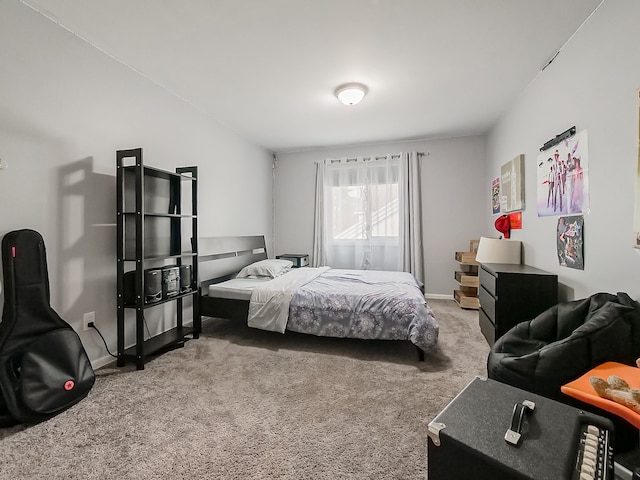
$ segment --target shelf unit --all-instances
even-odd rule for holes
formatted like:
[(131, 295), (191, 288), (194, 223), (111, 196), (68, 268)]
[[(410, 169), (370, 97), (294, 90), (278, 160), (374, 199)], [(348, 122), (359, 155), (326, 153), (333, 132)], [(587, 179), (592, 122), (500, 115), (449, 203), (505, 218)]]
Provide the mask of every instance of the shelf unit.
[(479, 280), (478, 275), (478, 263), (475, 259), (477, 250), (478, 240), (471, 240), (470, 245), (469, 252), (455, 252), (455, 260), (460, 264), (460, 270), (454, 271), (454, 279), (459, 284), (459, 288), (454, 291), (454, 298), (460, 307), (466, 309), (479, 309), (480, 305), (478, 297)]
[[(188, 337), (198, 338), (201, 330), (198, 296), (197, 166), (180, 167), (171, 172), (144, 165), (142, 148), (116, 151), (117, 173), (117, 325), (117, 366), (124, 366), (128, 360), (136, 361), (137, 370), (142, 370), (149, 357), (170, 349), (183, 346)], [(162, 294), (160, 299), (149, 301), (145, 298), (151, 283), (146, 284), (145, 270), (166, 267), (179, 267), (189, 265), (191, 269), (190, 279), (184, 281), (178, 293)], [(174, 327), (158, 335), (145, 339), (145, 311), (174, 301), (176, 305), (176, 321)], [(126, 313), (128, 309), (135, 310), (135, 341), (132, 346), (126, 347), (125, 330)], [(193, 326), (183, 326), (184, 300), (190, 298), (193, 317)], [(125, 280), (126, 274), (135, 279), (130, 284)]]

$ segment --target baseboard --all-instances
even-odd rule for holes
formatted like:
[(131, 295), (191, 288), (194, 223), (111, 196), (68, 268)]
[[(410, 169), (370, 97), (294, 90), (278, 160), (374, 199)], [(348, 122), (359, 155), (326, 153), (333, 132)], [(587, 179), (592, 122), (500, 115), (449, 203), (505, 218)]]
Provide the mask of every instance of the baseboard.
[(448, 300), (452, 300), (454, 299), (453, 295), (439, 294), (428, 294), (428, 293), (424, 295), (426, 299), (435, 299)]
[(106, 356), (101, 357), (92, 361), (91, 363), (94, 370), (96, 370), (109, 364), (113, 362), (115, 366), (116, 359), (110, 355), (106, 355)]

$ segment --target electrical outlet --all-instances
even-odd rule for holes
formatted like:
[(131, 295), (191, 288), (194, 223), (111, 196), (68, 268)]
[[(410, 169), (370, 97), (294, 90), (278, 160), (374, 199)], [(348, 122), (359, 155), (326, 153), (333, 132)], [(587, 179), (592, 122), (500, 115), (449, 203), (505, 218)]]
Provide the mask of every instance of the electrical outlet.
[(86, 331), (91, 329), (91, 325), (89, 324), (94, 324), (95, 322), (95, 313), (93, 310), (92, 312), (88, 312), (83, 315), (83, 329)]

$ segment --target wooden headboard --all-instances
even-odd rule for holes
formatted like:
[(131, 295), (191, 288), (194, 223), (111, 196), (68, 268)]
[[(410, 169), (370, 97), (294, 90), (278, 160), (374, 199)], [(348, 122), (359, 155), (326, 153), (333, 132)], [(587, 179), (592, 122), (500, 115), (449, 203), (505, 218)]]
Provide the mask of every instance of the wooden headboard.
[(233, 278), (243, 267), (260, 260), (268, 259), (264, 235), (257, 236), (215, 237), (198, 238), (198, 272), (200, 279), (201, 293), (207, 292), (209, 285), (221, 282)]

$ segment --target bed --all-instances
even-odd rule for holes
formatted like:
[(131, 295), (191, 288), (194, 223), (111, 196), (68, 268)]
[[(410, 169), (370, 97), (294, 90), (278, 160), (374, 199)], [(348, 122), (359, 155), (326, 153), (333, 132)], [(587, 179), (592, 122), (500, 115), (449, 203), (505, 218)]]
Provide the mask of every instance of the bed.
[(268, 259), (263, 235), (243, 237), (216, 237), (199, 239), (199, 268), (200, 276), (199, 315), (247, 322), (250, 327), (279, 332), (291, 331), (320, 336), (367, 339), (408, 340), (416, 346), (420, 360), (424, 360), (424, 354), (436, 347), (438, 336), (438, 324), (430, 308), (426, 303), (421, 288), (412, 275), (405, 272), (389, 272), (334, 269), (327, 267), (292, 268), (289, 261)]

